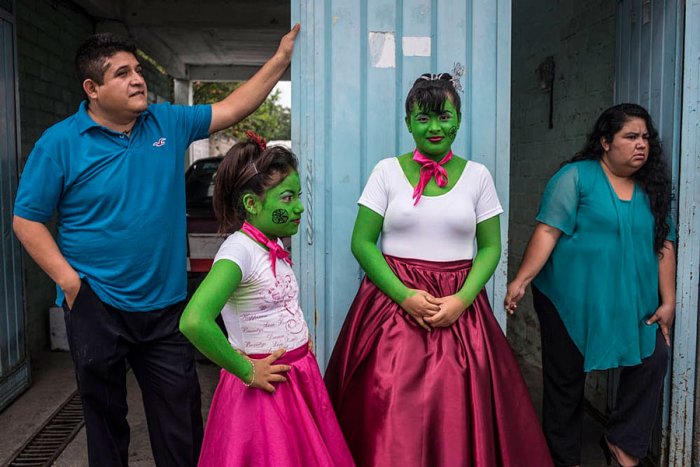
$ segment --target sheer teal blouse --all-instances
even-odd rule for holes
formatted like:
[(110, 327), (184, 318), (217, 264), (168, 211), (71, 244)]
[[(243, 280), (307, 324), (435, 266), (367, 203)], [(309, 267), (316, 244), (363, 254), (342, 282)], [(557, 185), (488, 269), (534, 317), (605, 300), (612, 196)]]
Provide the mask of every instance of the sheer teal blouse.
[[(647, 196), (639, 187), (635, 187), (631, 201), (625, 201), (618, 198), (598, 161), (589, 160), (567, 164), (556, 173), (546, 186), (537, 217), (538, 221), (559, 229), (562, 233), (548, 261), (532, 283), (552, 301), (572, 339), (583, 355), (585, 371), (635, 365), (654, 352), (657, 325), (647, 326), (645, 322), (659, 306), (658, 283), (658, 258), (654, 250), (654, 219)], [(675, 235), (672, 228), (669, 240), (673, 241)]]

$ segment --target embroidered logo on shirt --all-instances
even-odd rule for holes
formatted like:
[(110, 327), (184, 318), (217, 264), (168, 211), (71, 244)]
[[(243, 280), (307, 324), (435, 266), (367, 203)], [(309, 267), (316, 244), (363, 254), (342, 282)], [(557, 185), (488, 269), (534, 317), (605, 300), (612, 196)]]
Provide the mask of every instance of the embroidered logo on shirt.
[(166, 142), (166, 138), (162, 137), (157, 141), (152, 144), (155, 147), (160, 147), (164, 146)]

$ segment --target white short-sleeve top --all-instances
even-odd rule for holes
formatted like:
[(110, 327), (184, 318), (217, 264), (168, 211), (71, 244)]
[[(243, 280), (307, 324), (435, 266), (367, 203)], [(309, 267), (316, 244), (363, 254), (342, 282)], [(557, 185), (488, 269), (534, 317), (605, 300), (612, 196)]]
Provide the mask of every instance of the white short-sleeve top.
[(276, 278), (272, 273), (270, 262), (269, 251), (241, 232), (236, 232), (225, 240), (216, 255), (214, 261), (226, 259), (232, 261), (238, 265), (242, 273), (242, 280), (238, 287), (229, 298), (221, 313), (226, 327), (231, 345), (235, 348), (250, 354), (270, 353), (280, 348), (291, 350), (307, 343), (308, 339), (308, 328), (299, 303), (299, 293), (297, 281), (289, 264), (278, 259), (276, 265)]
[(413, 187), (405, 175), (397, 157), (380, 160), (373, 170), (358, 203), (383, 216), (384, 220), (381, 235), (381, 249), (384, 254), (399, 257), (435, 261), (450, 261), (466, 259), (473, 259), (476, 224), (503, 212), (491, 175), (485, 166), (472, 160), (468, 162), (456, 184), (446, 193), (435, 196), (422, 196), (414, 207)]

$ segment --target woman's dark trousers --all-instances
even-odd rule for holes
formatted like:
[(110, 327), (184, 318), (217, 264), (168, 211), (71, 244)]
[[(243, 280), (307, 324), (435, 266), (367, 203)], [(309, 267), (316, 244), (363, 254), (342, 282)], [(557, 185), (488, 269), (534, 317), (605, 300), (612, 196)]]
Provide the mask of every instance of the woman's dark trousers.
[[(556, 309), (549, 299), (536, 288), (532, 287), (534, 304), (540, 323), (543, 373), (543, 430), (556, 466), (569, 466), (580, 465), (585, 377), (582, 355), (570, 337)], [(647, 454), (662, 392), (663, 382), (668, 362), (668, 349), (659, 330), (654, 353), (635, 366), (623, 367), (620, 374), (616, 403), (610, 416), (606, 431), (609, 442), (618, 446), (629, 454), (643, 459)]]

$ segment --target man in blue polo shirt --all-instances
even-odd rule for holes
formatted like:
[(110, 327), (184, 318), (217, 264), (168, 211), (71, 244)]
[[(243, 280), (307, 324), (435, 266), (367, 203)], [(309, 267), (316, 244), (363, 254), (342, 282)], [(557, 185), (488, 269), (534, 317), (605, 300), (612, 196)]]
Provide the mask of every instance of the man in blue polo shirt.
[[(260, 105), (288, 67), (299, 25), (282, 38), (276, 54), (246, 83), (217, 104), (199, 106), (147, 105), (147, 87), (132, 43), (111, 33), (92, 36), (77, 50), (76, 67), (87, 97), (75, 114), (49, 128), (36, 143), (22, 174), (15, 203), (13, 227), (17, 236), (37, 264), (57, 283), (57, 303), (64, 307), (67, 330), (85, 417), (90, 466), (128, 465), (129, 428), (127, 418), (125, 361), (129, 361), (142, 391), (154, 457), (158, 466), (193, 466), (197, 463), (203, 430), (200, 409), (200, 392), (191, 346), (177, 329), (187, 291), (184, 168), (184, 151), (194, 141), (238, 122)], [(45, 224), (57, 212), (57, 240), (53, 239)]]

